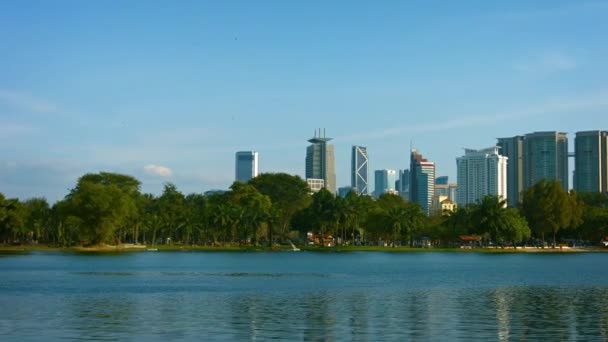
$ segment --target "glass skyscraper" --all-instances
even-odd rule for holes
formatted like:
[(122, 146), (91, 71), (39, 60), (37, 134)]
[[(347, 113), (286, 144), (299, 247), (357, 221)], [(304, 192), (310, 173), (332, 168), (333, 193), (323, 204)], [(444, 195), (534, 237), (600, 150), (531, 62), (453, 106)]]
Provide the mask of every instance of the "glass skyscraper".
[(368, 186), (369, 161), (368, 156), (367, 148), (360, 146), (352, 146), (351, 165), (351, 186), (358, 194), (363, 195), (367, 195), (369, 191)]
[(410, 171), (409, 194), (409, 200), (412, 202), (418, 203), (426, 214), (429, 215), (434, 195), (435, 177), (435, 164), (426, 159), (416, 150), (412, 149), (410, 157)]
[(512, 207), (517, 207), (521, 201), (524, 189), (523, 176), (523, 150), (524, 136), (514, 136), (516, 137), (502, 138), (498, 138), (497, 146), (500, 147), (500, 154), (508, 158), (507, 165), (507, 197), (508, 205)]
[(568, 169), (568, 141), (566, 133), (556, 132), (537, 132), (526, 134), (523, 143), (523, 175), (524, 191), (533, 186), (541, 180), (559, 180), (564, 190), (568, 191), (569, 180)]
[(608, 192), (608, 131), (585, 131), (576, 133), (575, 142), (575, 159), (574, 182), (574, 189), (579, 192)]
[(306, 170), (305, 174), (307, 179), (322, 179), (324, 182), (324, 186), (326, 189), (334, 194), (336, 193), (336, 182), (335, 167), (334, 146), (327, 143), (333, 139), (325, 137), (325, 134), (321, 135), (321, 130), (319, 129), (318, 135), (315, 130), (315, 136), (308, 140), (311, 144), (307, 147), (306, 162)]
[(377, 197), (381, 196), (384, 193), (395, 191), (395, 185), (397, 177), (397, 172), (394, 170), (385, 169), (383, 170), (376, 170), (375, 173), (374, 196)]
[(236, 152), (235, 173), (235, 180), (246, 183), (247, 182), (258, 175), (258, 152), (252, 151), (240, 151)]

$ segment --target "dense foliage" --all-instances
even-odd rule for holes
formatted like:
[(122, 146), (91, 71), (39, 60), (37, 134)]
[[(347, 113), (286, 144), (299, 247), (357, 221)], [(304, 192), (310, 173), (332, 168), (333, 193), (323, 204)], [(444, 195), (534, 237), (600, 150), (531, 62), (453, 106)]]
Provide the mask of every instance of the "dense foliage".
[(489, 196), (474, 204), (460, 208), (453, 212), (427, 217), (418, 204), (407, 202), (397, 195), (386, 194), (377, 199), (352, 193), (343, 198), (335, 196), (325, 189), (311, 195), (306, 183), (299, 177), (281, 173), (261, 175), (247, 183), (235, 182), (227, 192), (205, 196), (201, 194), (182, 194), (174, 184), (166, 183), (160, 196), (141, 193), (139, 181), (132, 176), (103, 172), (96, 174), (87, 174), (79, 178), (75, 186), (64, 198), (51, 206), (44, 198), (34, 198), (24, 201), (6, 198), (0, 192), (0, 243), (9, 244), (43, 243), (54, 246), (67, 246), (130, 243), (202, 245), (249, 245), (260, 246), (292, 242), (308, 244), (307, 233), (312, 233), (319, 245), (341, 244), (346, 245), (359, 244), (393, 246), (456, 246), (463, 235), (479, 236), (482, 243), (509, 246), (521, 243), (544, 244), (546, 234), (553, 244), (565, 241), (584, 241), (598, 245), (608, 234), (608, 194), (565, 192), (558, 182), (542, 181), (526, 191), (520, 209), (508, 208), (500, 198)]

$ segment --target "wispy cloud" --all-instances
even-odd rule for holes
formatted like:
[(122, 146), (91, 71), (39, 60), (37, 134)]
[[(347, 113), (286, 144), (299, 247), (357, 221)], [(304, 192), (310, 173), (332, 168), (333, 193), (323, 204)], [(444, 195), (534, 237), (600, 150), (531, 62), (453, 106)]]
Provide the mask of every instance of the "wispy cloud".
[(554, 73), (572, 70), (579, 66), (579, 62), (574, 57), (562, 52), (550, 52), (535, 55), (518, 61), (513, 64), (513, 69), (519, 72), (539, 74), (554, 74)]
[(12, 139), (19, 136), (29, 133), (33, 130), (30, 126), (22, 124), (11, 122), (0, 122), (0, 140), (8, 139)]
[[(437, 132), (470, 127), (477, 127), (487, 125), (495, 125), (502, 122), (522, 120), (528, 118), (546, 115), (554, 115), (566, 112), (579, 111), (608, 110), (608, 89), (593, 93), (565, 99), (554, 99), (541, 104), (510, 111), (465, 116), (455, 115), (454, 119), (444, 119), (420, 123), (416, 123), (406, 126), (383, 129), (370, 132), (338, 137), (335, 139), (342, 141), (350, 141), (373, 140), (406, 134)], [(430, 118), (434, 115), (426, 115)]]
[(33, 96), (29, 94), (13, 91), (2, 89), (0, 89), (0, 102), (4, 103), (12, 107), (15, 107), (24, 110), (37, 113), (47, 113), (52, 112), (56, 110), (56, 106), (52, 103)]
[(167, 167), (150, 164), (145, 166), (144, 165), (144, 170), (147, 174), (156, 176), (165, 177), (171, 177), (173, 174), (172, 170)]

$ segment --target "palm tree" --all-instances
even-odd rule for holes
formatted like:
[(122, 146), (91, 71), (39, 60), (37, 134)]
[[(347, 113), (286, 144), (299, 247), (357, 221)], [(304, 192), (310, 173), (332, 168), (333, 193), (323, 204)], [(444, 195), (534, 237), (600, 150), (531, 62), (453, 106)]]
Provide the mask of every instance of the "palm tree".
[(498, 243), (499, 237), (499, 232), (508, 225), (508, 221), (506, 207), (506, 201), (496, 196), (486, 196), (478, 203), (474, 210), (473, 215), (475, 222), (478, 222), (480, 232), (489, 234), (494, 242)]
[(402, 231), (407, 224), (406, 219), (407, 221), (407, 212), (406, 208), (402, 207), (394, 207), (387, 210), (386, 216), (388, 223), (392, 229), (392, 233), (393, 237), (392, 245), (393, 249), (396, 245), (396, 241), (398, 237), (402, 232)]

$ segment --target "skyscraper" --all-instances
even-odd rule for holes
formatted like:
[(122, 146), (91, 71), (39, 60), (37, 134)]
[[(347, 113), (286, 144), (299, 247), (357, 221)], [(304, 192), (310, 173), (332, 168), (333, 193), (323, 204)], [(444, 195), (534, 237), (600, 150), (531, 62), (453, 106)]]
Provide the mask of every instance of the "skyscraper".
[(508, 205), (516, 208), (521, 201), (524, 189), (523, 170), (523, 152), (524, 136), (514, 136), (516, 137), (504, 138), (498, 138), (497, 146), (500, 147), (500, 154), (508, 158), (507, 169), (507, 197)]
[(503, 156), (499, 154), (499, 147), (495, 146), (488, 148), (479, 150), (465, 149), (465, 155), (457, 158), (457, 176), (458, 188), (456, 202), (459, 206), (463, 207), (471, 203), (475, 203), (484, 197), (490, 195), (494, 195), (506, 199), (507, 197), (507, 157)]
[(367, 148), (360, 146), (352, 146), (351, 165), (351, 185), (359, 195), (367, 195), (369, 191), (368, 188), (368, 172), (369, 174), (368, 166), (369, 162)]
[(523, 143), (523, 173), (524, 191), (544, 179), (549, 180), (559, 180), (564, 190), (568, 192), (568, 142), (566, 133), (554, 132), (536, 132), (534, 133), (526, 134)]
[(575, 160), (574, 183), (574, 189), (579, 192), (608, 192), (608, 131), (584, 131), (576, 133), (575, 142)]
[(374, 196), (378, 197), (383, 194), (389, 192), (395, 192), (395, 184), (397, 172), (394, 170), (385, 169), (383, 170), (376, 170), (375, 173)]
[(435, 173), (435, 164), (430, 162), (414, 149), (412, 148), (410, 158), (410, 171), (409, 194), (409, 198), (411, 202), (419, 203), (425, 213), (429, 215), (434, 195)]
[(247, 182), (258, 175), (258, 152), (252, 151), (240, 151), (236, 152), (235, 159), (235, 181)]
[(406, 200), (409, 200), (409, 188), (410, 174), (410, 170), (408, 169), (404, 169), (406, 170), (399, 170), (399, 175), (395, 187), (401, 197)]
[(321, 129), (319, 129), (318, 134), (315, 130), (315, 136), (308, 140), (311, 144), (307, 147), (306, 164), (306, 178), (317, 179), (323, 179), (325, 188), (329, 191), (335, 194), (336, 192), (336, 183), (334, 155), (334, 146), (326, 143), (332, 139), (325, 136), (324, 131), (321, 137)]

